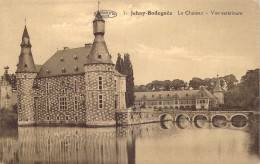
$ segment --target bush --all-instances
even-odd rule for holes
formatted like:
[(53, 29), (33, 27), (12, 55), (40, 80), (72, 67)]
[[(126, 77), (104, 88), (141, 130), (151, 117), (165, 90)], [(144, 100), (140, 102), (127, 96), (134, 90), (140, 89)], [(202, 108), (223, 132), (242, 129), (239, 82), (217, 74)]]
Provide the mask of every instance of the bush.
[(15, 104), (13, 107), (6, 109), (7, 108), (0, 109), (0, 125), (15, 126), (17, 125), (17, 107)]

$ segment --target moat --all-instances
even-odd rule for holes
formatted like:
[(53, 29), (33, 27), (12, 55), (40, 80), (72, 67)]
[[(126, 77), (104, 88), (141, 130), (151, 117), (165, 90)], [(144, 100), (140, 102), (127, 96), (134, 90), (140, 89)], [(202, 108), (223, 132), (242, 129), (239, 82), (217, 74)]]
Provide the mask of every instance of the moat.
[(0, 127), (0, 163), (23, 164), (38, 163), (36, 164), (47, 163), (63, 163), (76, 164), (86, 163), (90, 164), (95, 163), (129, 164), (162, 163), (166, 164), (171, 163), (216, 164), (220, 163), (227, 164), (255, 164), (259, 162), (259, 128), (257, 123), (250, 123), (243, 120), (232, 122), (226, 122), (220, 119), (215, 122), (208, 122), (203, 119), (199, 119), (195, 122), (190, 122), (185, 118), (181, 118), (177, 123), (171, 121), (122, 127), (95, 128), (75, 127), (22, 127), (14, 128)]

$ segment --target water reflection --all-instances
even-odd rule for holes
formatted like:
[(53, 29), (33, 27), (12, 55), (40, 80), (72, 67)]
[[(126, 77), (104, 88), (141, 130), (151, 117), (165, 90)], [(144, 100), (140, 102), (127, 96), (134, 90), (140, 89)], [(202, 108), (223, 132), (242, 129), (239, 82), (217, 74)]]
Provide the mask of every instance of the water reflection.
[(217, 127), (222, 128), (226, 127), (227, 123), (227, 118), (223, 115), (217, 115), (213, 117), (212, 122), (214, 127)]
[[(124, 164), (147, 163), (170, 163), (174, 162), (181, 163), (188, 163), (194, 161), (199, 161), (196, 163), (215, 163), (224, 162), (220, 159), (225, 159), (234, 158), (229, 161), (242, 161), (248, 163), (258, 160), (258, 156), (259, 151), (256, 144), (259, 139), (259, 134), (251, 131), (252, 126), (242, 124), (238, 124), (245, 129), (239, 130), (229, 122), (225, 125), (225, 129), (217, 128), (212, 123), (206, 122), (204, 118), (198, 118), (195, 122), (191, 122), (185, 117), (180, 117), (179, 121), (175, 123), (170, 121), (159, 123), (113, 128), (90, 128), (68, 127), (21, 127), (13, 129), (7, 128), (0, 128), (0, 163), (18, 163), (22, 164), (39, 163), (78, 163), (107, 163)], [(198, 159), (200, 153), (206, 155)], [(189, 157), (191, 161), (185, 161), (188, 159), (183, 156)], [(234, 155), (229, 155), (231, 151)], [(216, 158), (216, 162), (211, 161)], [(175, 154), (174, 159), (172, 154)], [(236, 159), (239, 155), (239, 160)], [(228, 161), (223, 163), (229, 163)]]

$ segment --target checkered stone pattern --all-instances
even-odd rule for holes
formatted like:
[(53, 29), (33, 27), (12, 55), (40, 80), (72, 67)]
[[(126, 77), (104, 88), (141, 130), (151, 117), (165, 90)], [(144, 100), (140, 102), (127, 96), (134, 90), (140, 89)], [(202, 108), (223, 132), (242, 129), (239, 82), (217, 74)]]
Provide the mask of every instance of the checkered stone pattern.
[[(115, 117), (114, 96), (114, 66), (110, 64), (92, 64), (90, 65), (86, 65), (85, 68), (85, 72), (86, 94), (86, 124), (88, 125), (92, 125), (96, 126), (103, 125), (105, 126), (109, 124), (115, 124)], [(102, 95), (102, 101), (103, 103), (102, 108), (99, 108), (98, 99), (98, 95)], [(102, 77), (102, 89), (99, 89), (99, 77)]]
[(157, 117), (156, 112), (149, 110), (145, 111), (117, 111), (116, 114), (116, 122), (117, 126), (124, 126), (138, 124), (142, 124), (147, 123), (156, 122), (160, 121), (158, 115)]
[[(37, 124), (85, 124), (86, 119), (85, 94), (85, 79), (84, 75), (62, 76), (45, 78), (37, 79), (36, 81), (37, 89), (35, 89), (36, 95), (36, 116)], [(62, 108), (60, 105), (61, 98), (66, 98), (66, 107)], [(75, 101), (75, 97), (78, 99)], [(48, 87), (47, 85), (48, 82)]]
[(34, 100), (34, 93), (33, 86), (34, 80), (37, 74), (35, 73), (18, 73), (16, 74), (17, 80), (17, 86), (18, 96), (17, 94), (18, 99), (17, 103), (18, 109), (18, 125), (30, 125), (35, 123), (35, 119)]

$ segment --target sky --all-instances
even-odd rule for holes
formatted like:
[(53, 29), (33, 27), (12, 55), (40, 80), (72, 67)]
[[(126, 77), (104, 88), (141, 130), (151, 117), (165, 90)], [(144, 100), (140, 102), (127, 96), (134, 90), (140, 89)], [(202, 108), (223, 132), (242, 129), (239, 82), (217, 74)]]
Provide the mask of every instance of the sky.
[[(134, 71), (135, 85), (146, 84), (154, 80), (166, 80), (181, 79), (188, 82), (194, 77), (205, 78), (213, 78), (218, 74), (221, 76), (233, 74), (240, 80), (247, 70), (259, 68), (260, 42), (260, 23), (259, 2), (256, 0), (160, 0), (130, 0), (126, 1), (118, 0), (100, 0), (100, 10), (111, 10), (117, 13), (117, 17), (105, 19), (106, 23), (105, 41), (112, 56), (112, 61), (116, 62), (117, 54), (129, 53)], [(25, 24), (26, 17), (26, 24), (31, 40), (33, 57), (36, 64), (44, 64), (59, 48), (59, 50), (66, 46), (70, 48), (82, 47), (87, 43), (92, 43), (94, 38), (92, 23), (94, 17), (93, 13), (97, 10), (97, 0), (0, 0), (0, 75), (4, 72), (4, 66), (10, 66), (9, 73), (15, 73), (20, 51), (21, 39)], [(151, 11), (168, 12), (172, 12), (172, 15), (158, 16), (160, 15), (130, 15), (131, 11), (146, 12)], [(244, 13), (238, 16), (230, 15), (211, 15), (212, 11), (219, 12), (232, 11)], [(178, 15), (178, 12), (192, 11), (203, 12), (203, 15)], [(126, 11), (129, 15), (123, 15)]]

